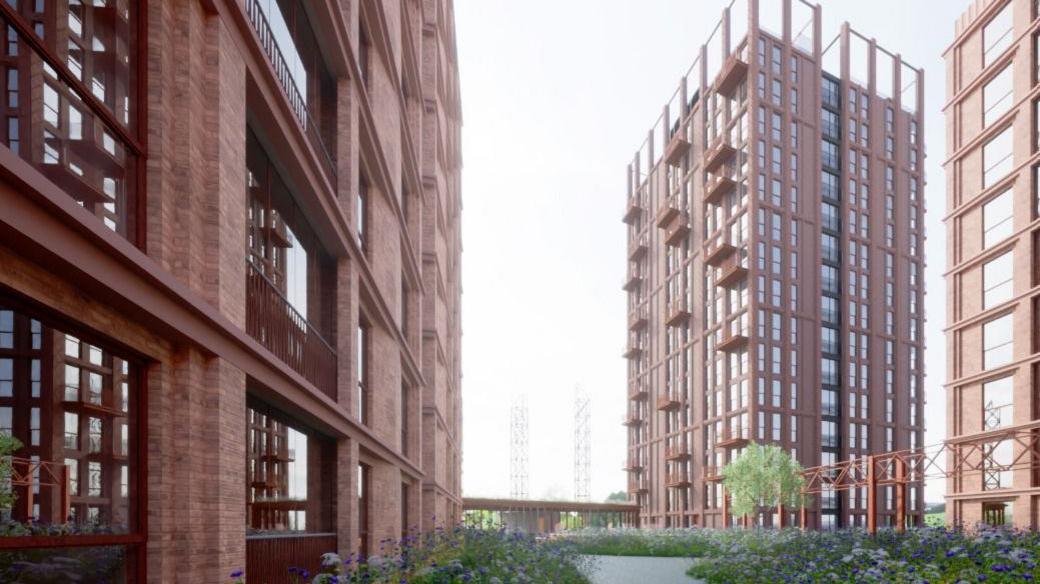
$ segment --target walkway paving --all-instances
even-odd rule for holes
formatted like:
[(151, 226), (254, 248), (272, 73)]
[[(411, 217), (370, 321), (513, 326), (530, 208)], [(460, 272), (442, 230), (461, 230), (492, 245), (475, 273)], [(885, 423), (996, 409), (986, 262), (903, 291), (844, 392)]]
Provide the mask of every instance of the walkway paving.
[(704, 582), (687, 576), (685, 572), (694, 561), (688, 558), (630, 557), (624, 556), (588, 556), (592, 561), (586, 574), (593, 584), (630, 584), (634, 583), (659, 584), (695, 584)]

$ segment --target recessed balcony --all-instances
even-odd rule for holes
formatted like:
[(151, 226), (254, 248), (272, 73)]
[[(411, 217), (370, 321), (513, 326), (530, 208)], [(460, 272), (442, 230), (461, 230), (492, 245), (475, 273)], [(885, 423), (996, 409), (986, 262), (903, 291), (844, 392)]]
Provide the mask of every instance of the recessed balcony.
[(630, 461), (622, 468), (623, 471), (630, 472), (640, 472), (644, 469), (644, 465), (638, 461)]
[(646, 493), (648, 490), (645, 481), (641, 480), (636, 481), (629, 481), (629, 485), (628, 490), (631, 493)]
[(656, 222), (656, 227), (663, 229), (667, 229), (672, 222), (678, 217), (681, 212), (674, 198), (670, 198), (660, 210), (657, 215)]
[(704, 157), (703, 170), (710, 173), (714, 171), (727, 161), (732, 158), (736, 151), (733, 147), (728, 144), (722, 137), (719, 137), (707, 151)]
[(739, 86), (741, 81), (745, 79), (747, 75), (748, 65), (735, 54), (733, 54), (726, 60), (721, 71), (716, 79), (715, 84), (716, 91), (721, 94), (732, 97), (734, 92)]
[(686, 444), (682, 443), (683, 444), (675, 444), (666, 448), (665, 455), (665, 459), (669, 461), (683, 461), (689, 459), (690, 455), (689, 449)]
[(671, 411), (678, 410), (681, 405), (681, 401), (677, 395), (673, 394), (665, 394), (657, 397), (656, 404), (657, 411)]
[(721, 481), (723, 478), (720, 467), (716, 466), (703, 466), (703, 476), (705, 481), (712, 482)]
[(667, 164), (677, 167), (680, 166), (682, 160), (689, 151), (691, 147), (690, 142), (685, 139), (685, 135), (681, 132), (676, 132), (669, 142), (666, 148), (664, 157)]
[(724, 260), (736, 251), (736, 247), (726, 242), (720, 242), (713, 247), (706, 251), (704, 260), (707, 265), (718, 266), (722, 264)]
[(746, 279), (748, 273), (748, 269), (738, 264), (734, 264), (724, 270), (716, 282), (717, 285), (723, 287), (730, 287)]
[(676, 301), (669, 304), (666, 319), (666, 325), (670, 327), (679, 327), (687, 325), (691, 314), (686, 303), (681, 301)]
[(723, 196), (734, 190), (736, 184), (733, 179), (720, 175), (711, 175), (714, 177), (706, 183), (704, 198), (705, 203), (715, 203), (721, 200)]
[(691, 482), (686, 472), (669, 472), (666, 477), (666, 486), (670, 488), (681, 488), (690, 486)]
[(737, 448), (745, 446), (750, 442), (741, 430), (741, 427), (731, 428), (728, 427), (723, 429), (722, 435), (716, 443), (716, 447), (727, 448)]
[(716, 347), (717, 350), (728, 352), (742, 348), (747, 345), (749, 340), (747, 336), (743, 334), (730, 334), (721, 341)]
[(641, 216), (643, 209), (640, 199), (637, 197), (629, 197), (626, 206), (625, 212), (622, 218), (623, 222), (627, 224), (632, 224)]

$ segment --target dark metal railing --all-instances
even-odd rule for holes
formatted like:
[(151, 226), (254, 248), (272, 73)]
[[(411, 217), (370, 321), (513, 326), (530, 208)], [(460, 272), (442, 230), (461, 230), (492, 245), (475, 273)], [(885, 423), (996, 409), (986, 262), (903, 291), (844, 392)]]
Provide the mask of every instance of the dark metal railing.
[(253, 262), (247, 261), (247, 333), (332, 399), (336, 399), (336, 378), (337, 358), (335, 350), (323, 337), (291, 304), (287, 299)]
[(266, 584), (291, 584), (289, 567), (303, 568), (313, 575), (320, 570), (320, 561), (323, 554), (337, 551), (337, 536), (333, 533), (297, 533), (277, 534), (273, 533), (246, 536), (246, 573), (250, 582), (262, 582)]
[(335, 186), (337, 175), (334, 161), (321, 136), (319, 129), (315, 124), (304, 97), (297, 85), (290, 68), (278, 44), (259, 0), (246, 0), (245, 4), (248, 17), (273, 68), (276, 77), (283, 90), (290, 107), (316, 151), (318, 151), (330, 181)]

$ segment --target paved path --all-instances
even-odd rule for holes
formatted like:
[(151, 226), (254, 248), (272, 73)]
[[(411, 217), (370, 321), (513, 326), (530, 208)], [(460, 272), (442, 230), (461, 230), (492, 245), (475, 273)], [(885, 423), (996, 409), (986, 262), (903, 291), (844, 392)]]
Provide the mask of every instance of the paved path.
[(630, 584), (634, 583), (657, 584), (696, 584), (702, 581), (687, 576), (685, 572), (694, 561), (688, 558), (630, 557), (622, 556), (588, 556), (592, 561), (587, 574), (593, 584)]

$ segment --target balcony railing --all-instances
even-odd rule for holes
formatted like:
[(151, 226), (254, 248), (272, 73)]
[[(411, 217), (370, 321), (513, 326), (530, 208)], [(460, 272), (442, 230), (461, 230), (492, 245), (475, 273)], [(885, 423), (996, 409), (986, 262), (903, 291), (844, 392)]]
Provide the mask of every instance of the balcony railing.
[(318, 155), (331, 183), (335, 186), (337, 176), (335, 164), (332, 157), (308, 108), (306, 100), (297, 86), (290, 67), (279, 45), (265, 14), (260, 0), (246, 0), (245, 4), (248, 17), (253, 26), (261, 45), (273, 68), (275, 76), (282, 88), (291, 109)]
[(691, 482), (687, 473), (683, 471), (673, 471), (666, 474), (666, 487), (682, 487), (689, 486)]
[(337, 536), (333, 533), (292, 533), (290, 534), (251, 535), (246, 537), (246, 570), (251, 581), (273, 584), (288, 584), (294, 581), (289, 571), (290, 566), (313, 573), (319, 573), (321, 566), (321, 555), (337, 551)]
[(336, 399), (336, 379), (337, 359), (335, 350), (293, 306), (277, 288), (252, 262), (247, 262), (247, 333), (332, 399)]
[[(107, 79), (111, 85), (92, 91), (56, 52), (39, 37), (8, 3), (0, 3), (0, 17), (7, 31), (7, 111), (4, 143), (16, 154), (32, 165), (107, 227), (139, 245), (136, 227), (138, 158), (145, 154), (128, 125), (126, 111), (119, 113), (119, 107), (131, 107), (134, 96), (124, 94), (115, 110), (117, 83), (128, 83), (130, 65), (135, 63), (132, 57), (127, 61), (115, 54), (116, 46), (93, 49), (81, 57), (78, 67), (91, 67), (99, 79)], [(117, 37), (112, 44), (124, 47), (123, 39)], [(96, 34), (107, 34), (111, 30), (98, 30)]]

